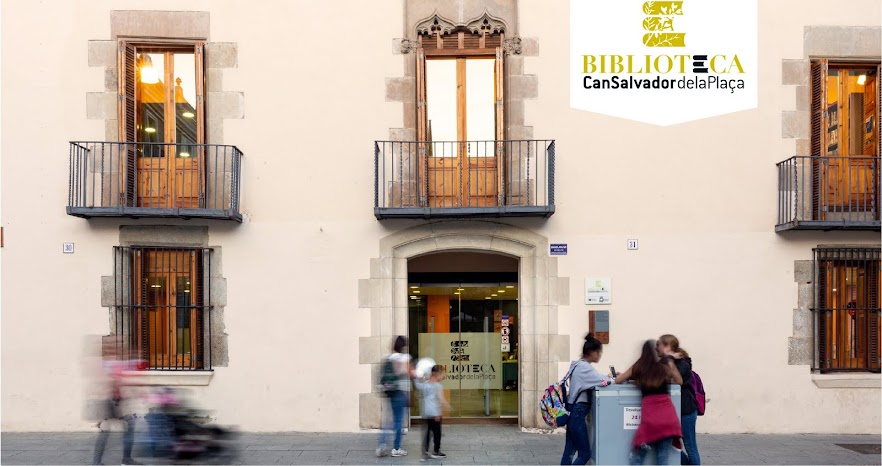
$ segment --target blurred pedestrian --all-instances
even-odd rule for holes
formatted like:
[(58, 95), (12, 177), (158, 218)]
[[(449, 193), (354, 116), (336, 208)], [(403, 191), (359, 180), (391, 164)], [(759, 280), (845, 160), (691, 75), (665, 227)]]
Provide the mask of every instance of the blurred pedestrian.
[[(407, 456), (407, 451), (401, 448), (401, 439), (403, 431), (403, 424), (406, 412), (409, 406), (411, 380), (414, 371), (411, 362), (411, 357), (408, 351), (408, 341), (406, 336), (397, 336), (393, 345), (393, 351), (384, 362), (384, 367), (390, 367), (395, 382), (390, 389), (386, 391), (389, 400), (391, 413), (392, 429), (394, 433), (393, 447), (390, 455), (394, 457)], [(390, 430), (384, 427), (381, 432), (376, 453), (379, 458), (390, 453), (386, 446)]]
[(681, 454), (681, 464), (701, 465), (697, 444), (696, 427), (698, 412), (698, 406), (692, 368), (692, 361), (687, 351), (680, 347), (680, 342), (674, 335), (666, 334), (660, 337), (657, 344), (657, 352), (660, 358), (672, 359), (683, 380), (681, 394), (681, 422), (684, 446), (684, 450)]
[(640, 422), (632, 442), (630, 458), (630, 465), (642, 465), (648, 453), (654, 449), (657, 459), (656, 464), (668, 464), (670, 449), (674, 446), (679, 446), (682, 433), (678, 416), (668, 391), (668, 383), (682, 384), (682, 379), (673, 362), (669, 360), (661, 362), (657, 354), (655, 340), (647, 340), (643, 346), (641, 356), (631, 367), (616, 378), (617, 384), (630, 380), (640, 388), (642, 396)]
[(134, 440), (135, 416), (131, 414), (126, 414), (125, 410), (130, 388), (125, 386), (128, 382), (126, 378), (126, 372), (139, 369), (138, 361), (125, 361), (120, 359), (115, 337), (104, 337), (102, 341), (102, 356), (103, 380), (106, 385), (103, 400), (99, 401), (99, 421), (99, 432), (94, 449), (93, 464), (101, 464), (109, 433), (108, 421), (122, 421), (125, 425), (123, 437), (123, 455), (122, 464), (129, 465), (136, 465), (141, 464), (132, 458)]
[[(425, 382), (419, 379), (414, 380), (417, 387), (421, 393), (421, 412), (427, 423), (423, 442), (421, 462), (429, 458), (438, 459), (444, 459), (448, 456), (440, 451), (442, 428), (442, 409), (450, 410), (450, 404), (445, 400), (443, 388), (440, 382), (444, 379), (445, 375), (443, 367), (439, 365), (434, 365), (431, 370), (429, 378)], [(434, 436), (434, 448), (430, 454), (429, 448), (430, 436)]]

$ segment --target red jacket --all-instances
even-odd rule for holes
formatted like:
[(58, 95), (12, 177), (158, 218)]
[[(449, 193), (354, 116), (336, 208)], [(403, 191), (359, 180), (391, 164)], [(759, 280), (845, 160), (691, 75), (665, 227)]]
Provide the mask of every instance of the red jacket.
[(680, 440), (682, 433), (680, 422), (670, 396), (666, 394), (645, 395), (642, 400), (641, 420), (632, 442), (632, 448), (638, 448), (642, 444), (650, 444), (668, 438), (674, 437), (674, 448), (680, 448)]

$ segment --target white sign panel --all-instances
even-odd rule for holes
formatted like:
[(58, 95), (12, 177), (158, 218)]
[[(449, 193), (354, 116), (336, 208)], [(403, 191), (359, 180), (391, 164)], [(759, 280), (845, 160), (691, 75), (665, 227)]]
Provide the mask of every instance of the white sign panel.
[(74, 243), (63, 243), (63, 253), (67, 254), (71, 254), (74, 253)]
[(758, 85), (758, 26), (757, 0), (730, 0), (726, 2), (703, 0), (654, 1), (636, 0), (570, 0), (570, 104), (572, 108), (663, 126), (687, 122), (757, 107)]
[(641, 407), (624, 407), (624, 430), (636, 430), (640, 424), (641, 416)]
[(446, 377), (441, 383), (444, 389), (502, 389), (502, 339), (500, 333), (419, 333), (419, 357), (430, 357), (446, 369)]
[(611, 304), (611, 278), (585, 278), (585, 304)]

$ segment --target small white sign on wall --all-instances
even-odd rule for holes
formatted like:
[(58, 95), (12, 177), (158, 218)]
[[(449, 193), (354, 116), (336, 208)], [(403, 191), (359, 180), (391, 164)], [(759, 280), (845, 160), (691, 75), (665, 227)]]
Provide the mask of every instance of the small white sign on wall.
[(71, 254), (74, 253), (74, 243), (63, 243), (63, 253), (67, 254)]
[(641, 407), (624, 407), (624, 430), (636, 430), (640, 424), (641, 416)]
[(585, 304), (611, 304), (611, 278), (601, 278), (593, 277), (585, 279)]

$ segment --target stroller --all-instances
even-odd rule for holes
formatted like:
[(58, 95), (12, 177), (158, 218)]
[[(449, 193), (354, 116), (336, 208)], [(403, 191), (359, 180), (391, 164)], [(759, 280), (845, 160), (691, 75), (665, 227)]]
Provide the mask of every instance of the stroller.
[(226, 464), (232, 463), (238, 455), (237, 433), (228, 429), (207, 424), (207, 412), (187, 406), (172, 387), (163, 387), (155, 397), (154, 406), (145, 417), (149, 428), (148, 451), (154, 457), (171, 458), (175, 460), (205, 461)]

